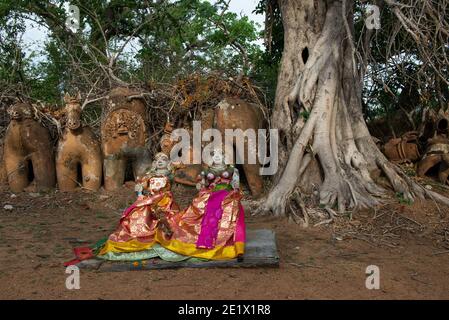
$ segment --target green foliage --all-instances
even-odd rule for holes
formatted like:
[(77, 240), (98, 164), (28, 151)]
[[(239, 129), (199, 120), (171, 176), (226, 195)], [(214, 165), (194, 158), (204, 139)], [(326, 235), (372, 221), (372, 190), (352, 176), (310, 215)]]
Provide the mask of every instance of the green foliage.
[[(0, 30), (0, 84), (3, 86), (10, 84), (20, 83), (24, 81), (24, 70), (28, 62), (24, 58), (25, 56), (21, 48), (18, 44), (20, 34), (24, 32), (25, 29), (23, 25), (17, 23), (18, 17), (14, 15), (9, 19), (3, 16), (0, 16), (0, 23), (2, 27)], [(0, 12), (4, 12), (4, 3), (0, 7)]]
[[(70, 2), (80, 8), (80, 30), (76, 33), (72, 33), (65, 27), (66, 15), (64, 8), (65, 1), (52, 1), (4, 0), (0, 5), (0, 27), (2, 38), (0, 45), (0, 79), (11, 84), (23, 83), (27, 94), (33, 98), (54, 103), (60, 101), (61, 92), (79, 90), (86, 92), (95, 84), (107, 85), (105, 68), (108, 64), (112, 55), (120, 53), (114, 67), (114, 73), (118, 78), (131, 83), (145, 83), (149, 81), (169, 82), (195, 72), (205, 73), (218, 72), (228, 76), (236, 76), (241, 73), (252, 74), (256, 68), (255, 64), (262, 53), (260, 46), (255, 42), (259, 39), (258, 26), (247, 18), (228, 11), (225, 1), (218, 1), (214, 4), (204, 0), (148, 1), (114, 0), (74, 1)], [(25, 32), (25, 25), (30, 19), (43, 26), (48, 30), (48, 38), (42, 50), (35, 49), (27, 57), (27, 61), (23, 61), (25, 49), (19, 37)], [(125, 43), (127, 48), (121, 52)]]
[[(80, 30), (76, 33), (71, 32), (64, 26), (67, 17), (64, 7), (69, 2), (60, 0), (1, 0), (0, 5), (0, 82), (3, 92), (11, 93), (18, 92), (36, 99), (59, 104), (62, 91), (80, 90), (86, 94), (95, 84), (106, 91), (111, 84), (106, 68), (112, 55), (120, 53), (112, 71), (119, 78), (130, 83), (144, 84), (153, 81), (170, 83), (194, 72), (205, 73), (217, 72), (229, 77), (235, 77), (243, 73), (247, 75), (267, 94), (267, 103), (272, 104), (275, 98), (278, 74), (284, 46), (284, 33), (281, 14), (277, 0), (260, 0), (254, 10), (256, 14), (266, 15), (266, 24), (264, 32), (259, 32), (256, 23), (227, 10), (227, 1), (183, 0), (140, 1), (128, 0), (74, 0), (70, 2), (80, 8)], [(389, 119), (398, 112), (416, 110), (413, 115), (416, 120), (420, 119), (424, 107), (438, 108), (449, 103), (449, 87), (443, 82), (438, 80), (431, 68), (420, 61), (419, 50), (388, 6), (384, 5), (381, 11), (382, 28), (374, 33), (371, 41), (370, 56), (362, 95), (365, 117), (370, 120), (382, 117)], [(48, 30), (48, 37), (42, 48), (25, 48), (21, 38), (31, 20)], [(354, 34), (355, 44), (360, 53), (366, 31), (364, 13), (367, 2), (360, 0), (354, 2)], [(440, 71), (446, 77), (449, 69), (445, 65)], [(261, 48), (257, 41), (265, 38), (265, 48)]]
[(396, 197), (398, 200), (400, 204), (409, 205), (409, 206), (413, 204), (412, 200), (408, 199), (406, 199), (403, 193), (398, 193), (400, 192), (396, 193)]
[[(366, 106), (364, 112), (367, 119), (383, 118), (390, 119), (398, 113), (404, 116), (403, 112), (413, 112), (415, 124), (421, 121), (422, 110), (426, 108), (437, 109), (449, 102), (449, 88), (438, 80), (435, 72), (430, 65), (424, 63), (420, 57), (420, 49), (414, 40), (404, 28), (389, 6), (382, 4), (380, 14), (381, 30), (375, 31), (371, 39), (370, 52), (370, 60), (365, 79), (365, 84), (363, 92), (363, 99)], [(355, 1), (355, 39), (362, 39), (367, 31), (365, 27), (364, 12), (366, 1)], [(440, 73), (447, 77), (449, 76), (447, 67), (440, 67)]]
[(150, 74), (154, 80), (178, 77), (194, 72), (201, 72), (220, 71), (230, 76), (235, 75), (242, 71), (248, 72), (243, 58), (243, 54), (238, 48), (243, 48), (249, 59), (259, 53), (260, 49), (255, 43), (258, 37), (256, 25), (245, 17), (239, 18), (235, 13), (227, 12), (221, 14), (219, 7), (204, 1), (183, 0), (163, 8), (159, 14), (164, 16), (152, 36), (141, 39), (141, 49), (137, 57), (143, 66), (143, 70), (151, 70), (143, 74)]
[(310, 111), (303, 111), (299, 113), (299, 116), (303, 118), (306, 122), (309, 119), (310, 115)]

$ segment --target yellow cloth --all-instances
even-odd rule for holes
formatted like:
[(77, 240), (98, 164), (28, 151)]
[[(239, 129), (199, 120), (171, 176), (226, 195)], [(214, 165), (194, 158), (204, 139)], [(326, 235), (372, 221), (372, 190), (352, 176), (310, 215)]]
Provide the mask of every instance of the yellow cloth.
[(135, 239), (125, 242), (116, 242), (109, 240), (107, 241), (99, 254), (103, 255), (108, 252), (125, 253), (148, 250), (157, 242), (161, 244), (163, 247), (176, 253), (188, 256), (213, 260), (217, 260), (232, 259), (244, 253), (244, 242), (237, 242), (231, 246), (217, 246), (213, 249), (198, 249), (195, 244), (189, 244), (176, 240), (166, 240), (160, 232), (157, 232), (155, 237), (156, 241), (146, 243), (140, 242)]

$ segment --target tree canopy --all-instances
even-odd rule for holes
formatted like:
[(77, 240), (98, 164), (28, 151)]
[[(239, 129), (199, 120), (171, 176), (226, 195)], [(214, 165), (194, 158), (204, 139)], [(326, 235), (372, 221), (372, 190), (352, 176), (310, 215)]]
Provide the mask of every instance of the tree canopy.
[[(208, 1), (202, 0), (150, 0), (142, 1), (120, 0), (70, 1), (80, 9), (80, 29), (72, 33), (66, 26), (69, 1), (57, 1), (5, 0), (0, 3), (0, 85), (3, 99), (20, 94), (34, 100), (40, 100), (51, 103), (60, 103), (62, 92), (78, 90), (86, 93), (95, 88), (105, 88), (116, 82), (137, 83), (159, 82), (170, 83), (194, 72), (204, 74), (218, 72), (226, 77), (248, 75), (266, 94), (269, 106), (274, 102), (278, 73), (284, 47), (284, 31), (278, 0), (260, 0), (253, 12), (266, 16), (262, 33), (255, 23), (248, 18), (229, 11), (229, 0)], [(416, 129), (426, 108), (440, 109), (449, 103), (447, 47), (448, 34), (446, 18), (449, 10), (445, 0), (434, 5), (424, 1), (401, 5), (391, 0), (377, 0), (372, 2), (380, 7), (381, 30), (367, 30), (365, 23), (369, 1), (356, 0), (353, 9), (354, 44), (364, 72), (363, 102), (364, 115), (369, 121), (383, 116), (389, 119), (400, 113), (407, 121), (409, 129)], [(22, 37), (32, 25), (41, 27), (48, 34), (41, 46), (27, 45)]]
[[(65, 23), (68, 17), (66, 1), (24, 1), (3, 1), (0, 5), (0, 84), (2, 88), (9, 88), (9, 93), (20, 92), (32, 98), (50, 102), (59, 102), (62, 91), (75, 89), (87, 91), (95, 84), (117, 80), (132, 83), (154, 81), (167, 83), (195, 72), (202, 73), (219, 72), (227, 77), (253, 73), (263, 51), (257, 41), (260, 36), (257, 25), (245, 16), (240, 16), (228, 10), (229, 1), (217, 0), (214, 4), (201, 0), (157, 1), (98, 0), (94, 1), (72, 1), (80, 10), (80, 29), (74, 33), (69, 30)], [(41, 51), (37, 47), (25, 48), (22, 36), (31, 23), (40, 26), (48, 35)]]

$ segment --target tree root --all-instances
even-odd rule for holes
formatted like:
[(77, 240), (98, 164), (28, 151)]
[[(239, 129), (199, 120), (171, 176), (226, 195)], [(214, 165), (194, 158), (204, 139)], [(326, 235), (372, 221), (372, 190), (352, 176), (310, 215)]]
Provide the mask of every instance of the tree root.
[[(350, 30), (345, 29), (345, 21), (347, 8), (341, 6), (341, 2), (336, 1), (326, 8), (323, 24), (316, 38), (308, 44), (301, 44), (299, 48), (308, 47), (310, 54), (296, 81), (291, 81), (290, 87), (277, 100), (282, 101), (277, 108), (288, 114), (296, 106), (300, 106), (296, 112), (309, 111), (309, 116), (306, 120), (300, 117), (292, 127), (298, 129), (298, 135), (290, 137), (294, 142), (292, 146), (287, 146), (288, 160), (279, 179), (265, 199), (261, 199), (257, 204), (256, 213), (272, 213), (276, 216), (290, 216), (293, 220), (302, 221), (303, 225), (309, 225), (310, 211), (306, 208), (298, 190), (298, 184), (311, 159), (316, 158), (320, 164), (324, 177), (319, 190), (319, 204), (330, 217), (318, 224), (331, 223), (335, 217), (335, 210), (339, 212), (375, 207), (382, 204), (386, 197), (392, 197), (390, 193), (375, 182), (369, 173), (380, 169), (388, 179), (394, 192), (399, 193), (408, 201), (427, 198), (432, 199), (436, 202), (449, 205), (449, 199), (423, 187), (411, 179), (398, 167), (388, 161), (375, 144), (370, 135), (362, 113), (360, 80), (354, 70), (353, 48), (345, 36)], [(284, 53), (292, 55), (286, 61), (295, 60), (294, 46), (298, 44), (289, 44)], [(274, 127), (284, 128), (285, 123), (293, 124), (293, 118), (290, 113), (290, 118), (278, 123), (272, 122)], [(291, 20), (292, 28), (291, 32), (298, 32), (297, 21)], [(310, 26), (308, 21), (302, 21), (301, 27), (306, 31)], [(286, 8), (298, 11), (301, 6), (293, 8), (285, 4)], [(302, 211), (302, 219), (297, 211)], [(296, 52), (296, 56), (301, 57), (300, 53)]]

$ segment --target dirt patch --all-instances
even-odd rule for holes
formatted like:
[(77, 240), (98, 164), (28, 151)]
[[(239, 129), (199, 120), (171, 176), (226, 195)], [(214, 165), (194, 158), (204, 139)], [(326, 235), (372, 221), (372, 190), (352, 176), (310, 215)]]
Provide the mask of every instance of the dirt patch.
[[(253, 217), (246, 211), (247, 228), (269, 228), (275, 230), (280, 257), (280, 267), (275, 269), (197, 269), (157, 270), (144, 272), (101, 273), (93, 271), (81, 271), (81, 289), (70, 291), (65, 288), (66, 273), (62, 263), (72, 258), (72, 247), (93, 243), (111, 233), (116, 226), (122, 210), (134, 201), (131, 183), (127, 187), (111, 193), (82, 193), (18, 194), (14, 196), (4, 190), (0, 192), (0, 298), (7, 299), (251, 299), (371, 299), (449, 299), (449, 279), (446, 274), (449, 261), (449, 211), (431, 201), (417, 203), (413, 205), (401, 204), (399, 199), (379, 209), (359, 213), (351, 218), (342, 214), (334, 223), (327, 226), (311, 227), (306, 229), (282, 219), (271, 217)], [(377, 265), (380, 269), (380, 290), (369, 290), (365, 288), (366, 268), (370, 265)], [(185, 206), (195, 193), (194, 189), (175, 187), (175, 196), (181, 206)], [(3, 210), (4, 205), (11, 205), (13, 210)]]

